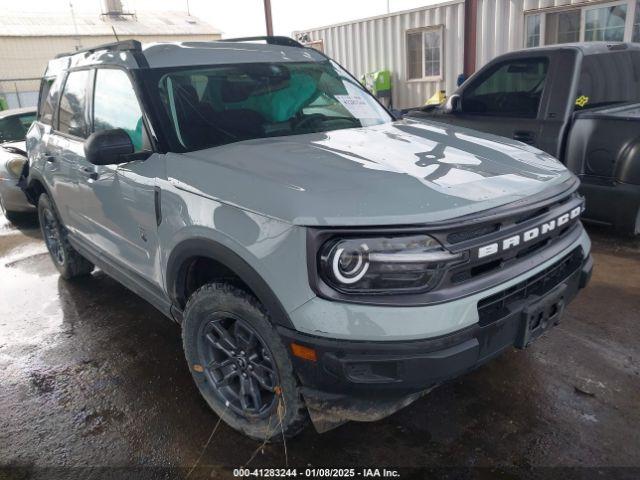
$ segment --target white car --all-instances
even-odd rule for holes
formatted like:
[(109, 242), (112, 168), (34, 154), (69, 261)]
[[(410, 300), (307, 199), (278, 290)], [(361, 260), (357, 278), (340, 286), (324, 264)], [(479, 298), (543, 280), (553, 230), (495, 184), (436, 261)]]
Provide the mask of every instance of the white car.
[(0, 112), (0, 211), (10, 221), (14, 221), (22, 213), (35, 212), (35, 207), (29, 203), (23, 191), (17, 185), (23, 168), (27, 160), (25, 142), (26, 133), (36, 117), (36, 111), (34, 107), (8, 110)]

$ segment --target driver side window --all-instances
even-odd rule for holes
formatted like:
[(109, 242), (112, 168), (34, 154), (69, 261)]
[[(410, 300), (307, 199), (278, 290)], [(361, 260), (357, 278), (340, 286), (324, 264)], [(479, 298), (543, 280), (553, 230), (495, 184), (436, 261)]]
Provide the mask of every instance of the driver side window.
[(548, 58), (543, 58), (531, 59), (511, 60), (497, 65), (464, 91), (462, 106), (464, 113), (530, 118), (534, 118), (537, 116), (548, 70)]

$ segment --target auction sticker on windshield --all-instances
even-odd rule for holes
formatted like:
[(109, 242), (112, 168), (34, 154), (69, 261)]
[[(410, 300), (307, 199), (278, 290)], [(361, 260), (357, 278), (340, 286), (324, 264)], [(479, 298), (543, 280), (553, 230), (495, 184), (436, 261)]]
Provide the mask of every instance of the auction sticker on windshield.
[(376, 113), (362, 96), (353, 94), (349, 95), (335, 95), (335, 97), (354, 117), (359, 119), (366, 118), (373, 118), (378, 117)]

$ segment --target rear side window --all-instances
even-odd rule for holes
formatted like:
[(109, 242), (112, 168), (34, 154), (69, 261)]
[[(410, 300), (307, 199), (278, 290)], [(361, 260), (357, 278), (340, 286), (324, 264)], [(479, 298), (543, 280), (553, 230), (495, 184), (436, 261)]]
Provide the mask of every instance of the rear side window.
[(86, 119), (86, 93), (90, 70), (82, 70), (69, 73), (64, 88), (60, 102), (58, 122), (58, 131), (71, 135), (83, 138), (86, 138), (88, 134), (88, 127)]
[(124, 71), (117, 69), (97, 69), (94, 98), (94, 131), (120, 128), (125, 130), (131, 139), (136, 152), (149, 148), (142, 118), (142, 112), (130, 79)]
[(623, 51), (600, 54), (588, 55), (583, 58), (580, 80), (576, 101), (576, 110), (585, 109), (625, 102), (640, 102), (640, 52)]
[(533, 59), (511, 60), (496, 66), (465, 91), (462, 104), (463, 112), (468, 113), (507, 116), (529, 118), (536, 118), (544, 89), (548, 67), (548, 59), (544, 58)]
[(57, 104), (60, 90), (61, 80), (60, 76), (55, 79), (51, 78), (46, 78), (42, 80), (41, 85), (38, 113), (38, 119), (42, 122), (49, 125), (53, 125), (53, 117)]

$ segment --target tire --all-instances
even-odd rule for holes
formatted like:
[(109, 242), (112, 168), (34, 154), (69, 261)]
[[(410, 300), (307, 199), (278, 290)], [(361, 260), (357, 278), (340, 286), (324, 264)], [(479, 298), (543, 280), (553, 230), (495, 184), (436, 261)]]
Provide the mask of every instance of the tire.
[(50, 199), (46, 193), (40, 195), (38, 203), (38, 217), (42, 235), (52, 260), (55, 266), (63, 278), (70, 279), (90, 274), (94, 270), (94, 265), (79, 254), (69, 243), (66, 230), (61, 223)]
[[(299, 433), (308, 423), (308, 417), (287, 350), (264, 309), (255, 297), (241, 289), (225, 283), (213, 283), (201, 287), (190, 298), (185, 309), (182, 326), (184, 351), (189, 368), (202, 396), (217, 415), (231, 427), (251, 438), (262, 441), (282, 441), (283, 437), (292, 437)], [(237, 395), (245, 384), (244, 392), (253, 392), (257, 386), (259, 394)], [(249, 386), (253, 382), (253, 391)]]

